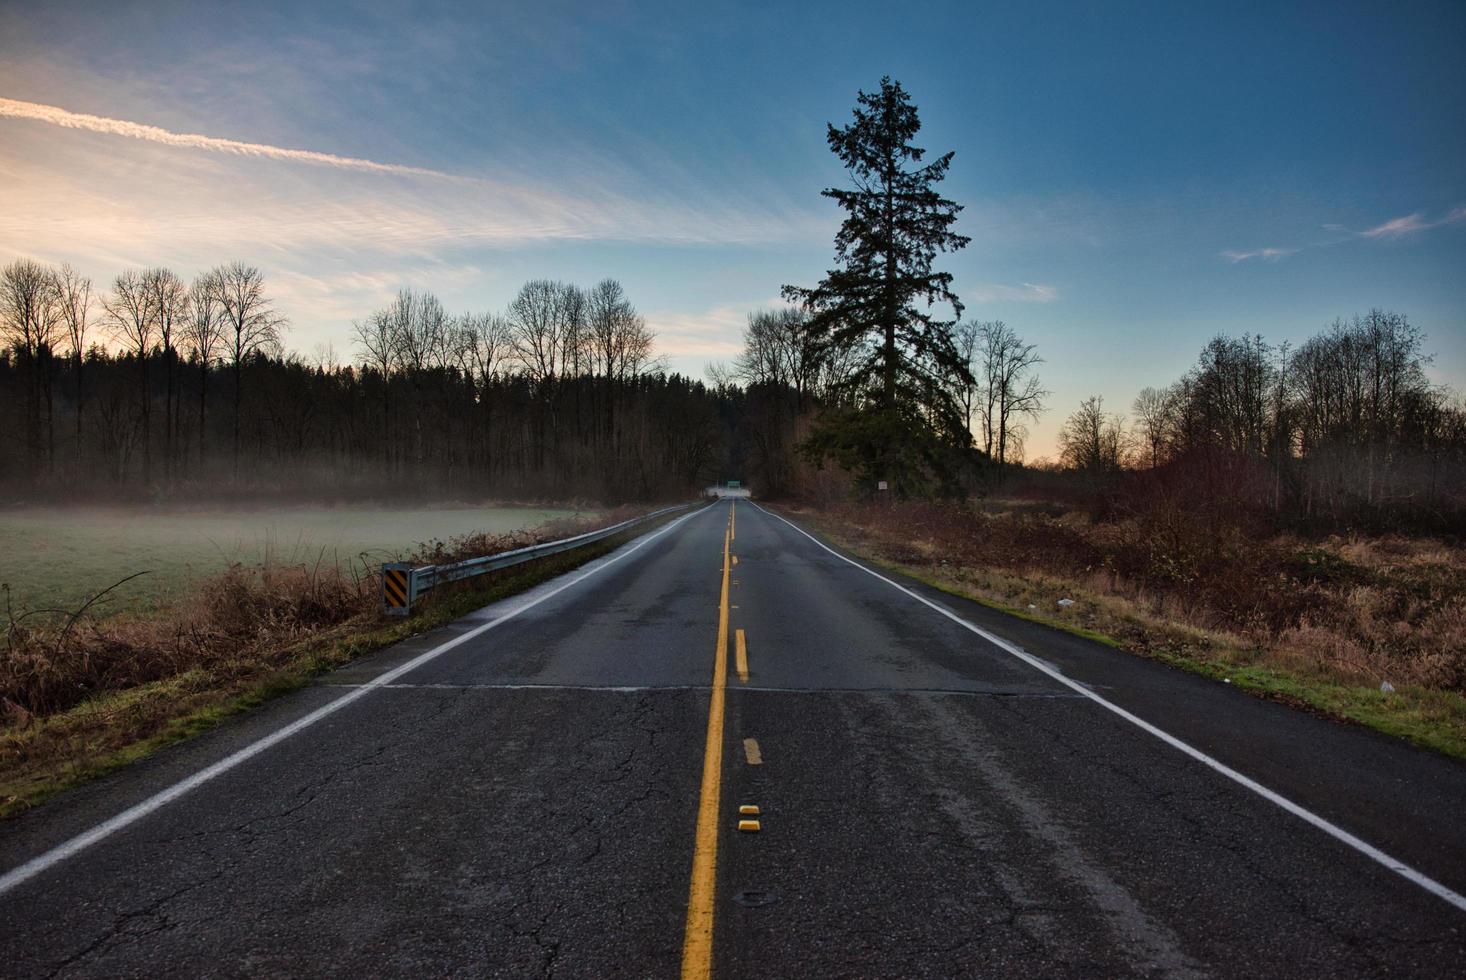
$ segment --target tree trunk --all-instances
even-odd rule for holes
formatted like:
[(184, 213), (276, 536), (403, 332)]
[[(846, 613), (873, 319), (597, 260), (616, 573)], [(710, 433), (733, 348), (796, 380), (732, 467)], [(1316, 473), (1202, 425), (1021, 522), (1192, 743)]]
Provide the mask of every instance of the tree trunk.
[(147, 361), (147, 353), (141, 353), (139, 358), (141, 385), (141, 411), (143, 458), (143, 481), (145, 488), (151, 481), (151, 429), (150, 394), (148, 382)]
[(238, 482), (240, 455), (242, 371), (240, 358), (235, 357), (233, 364), (234, 383), (233, 402), (233, 479)]
[(77, 480), (81, 478), (83, 467), (83, 381), (82, 377), (84, 357), (79, 352), (76, 357), (76, 389), (75, 430), (76, 475)]
[(202, 475), (206, 467), (206, 397), (209, 368), (207, 361), (204, 361), (201, 366), (201, 371), (199, 395), (199, 470)]

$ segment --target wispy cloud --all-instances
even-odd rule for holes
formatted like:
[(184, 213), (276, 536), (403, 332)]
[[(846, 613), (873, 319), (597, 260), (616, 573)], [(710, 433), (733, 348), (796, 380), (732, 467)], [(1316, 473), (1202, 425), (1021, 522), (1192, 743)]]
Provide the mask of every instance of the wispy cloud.
[(1361, 237), (1373, 239), (1382, 238), (1397, 238), (1424, 230), (1434, 225), (1424, 221), (1420, 212), (1392, 219), (1372, 228), (1356, 233)]
[(1057, 288), (1051, 285), (1037, 283), (1023, 282), (1017, 285), (1005, 284), (977, 284), (963, 288), (961, 298), (966, 302), (986, 303), (991, 302), (1021, 302), (1048, 303), (1058, 300), (1059, 296)]
[(1327, 247), (1358, 240), (1387, 241), (1402, 239), (1441, 226), (1466, 222), (1466, 206), (1455, 208), (1436, 220), (1428, 220), (1422, 212), (1416, 212), (1389, 220), (1368, 229), (1356, 231), (1336, 223), (1324, 224), (1322, 229), (1338, 237), (1294, 247), (1271, 247), (1243, 250), (1224, 250), (1219, 254), (1233, 263), (1257, 259), (1275, 261), (1305, 250)]
[(1296, 253), (1300, 249), (1268, 247), (1250, 250), (1228, 250), (1221, 252), (1222, 256), (1234, 263), (1255, 259), (1275, 261)]
[(74, 112), (59, 107), (0, 97), (0, 116), (37, 121), (67, 128), (84, 130), (190, 149), (297, 162), (377, 173), (456, 180), (464, 178), (431, 169), (369, 160), (316, 151), (281, 147), (196, 134), (178, 133), (150, 125), (130, 121)]
[[(103, 148), (68, 134), (79, 128), (111, 132), (137, 125), (91, 116), (84, 127), (70, 124), (75, 114), (32, 103), (0, 100), (0, 118), (47, 119), (55, 129), (0, 121), (0, 252), (115, 266), (167, 261), (188, 263), (194, 255), (209, 263), (236, 255), (292, 257), (307, 264), (316, 253), (348, 253), (377, 266), (390, 257), (435, 258), (453, 250), (568, 241), (600, 241), (705, 244), (745, 244), (800, 240), (811, 235), (806, 216), (775, 212), (758, 200), (685, 196), (650, 188), (634, 195), (590, 182), (550, 184), (507, 172), (492, 179), (462, 177), (348, 157), (170, 133), (150, 127), (131, 145)], [(382, 174), (434, 179), (380, 180)], [(220, 153), (177, 152), (194, 145)], [(23, 194), (5, 193), (6, 188), (26, 188)]]
[(1420, 212), (1387, 221), (1375, 227), (1356, 233), (1361, 237), (1373, 239), (1395, 239), (1445, 225), (1466, 221), (1466, 207), (1458, 207), (1436, 220), (1426, 220)]

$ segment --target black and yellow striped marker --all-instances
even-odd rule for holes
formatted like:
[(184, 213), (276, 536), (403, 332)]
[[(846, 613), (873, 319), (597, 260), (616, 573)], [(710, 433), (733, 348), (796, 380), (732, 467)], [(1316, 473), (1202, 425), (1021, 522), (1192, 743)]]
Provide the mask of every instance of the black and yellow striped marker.
[(393, 609), (404, 609), (408, 607), (409, 601), (409, 570), (397, 568), (385, 568), (383, 572), (383, 586), (384, 600), (387, 607)]

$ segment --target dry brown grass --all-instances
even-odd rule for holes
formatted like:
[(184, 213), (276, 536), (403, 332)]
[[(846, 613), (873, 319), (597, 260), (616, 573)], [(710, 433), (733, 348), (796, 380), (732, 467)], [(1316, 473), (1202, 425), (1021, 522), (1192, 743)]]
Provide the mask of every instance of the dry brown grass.
[(1163, 501), (1143, 512), (1096, 522), (1085, 512), (1032, 506), (1032, 501), (1008, 508), (990, 501), (982, 506), (917, 502), (881, 507), (842, 503), (821, 508), (815, 516), (858, 536), (863, 547), (885, 559), (962, 581), (984, 572), (986, 597), (1022, 609), (1030, 603), (1049, 614), (1062, 594), (1085, 600), (1097, 627), (1118, 631), (1127, 644), (1144, 649), (1158, 642), (1175, 643), (1175, 636), (1156, 636), (1162, 625), (1227, 636), (1232, 647), (1254, 650), (1262, 659), (1323, 672), (1344, 683), (1379, 685), (1382, 681), (1458, 693), (1466, 692), (1466, 549), (1438, 539), (1356, 536), (1309, 540), (1265, 532), (1242, 521), (1206, 520)]
[[(0, 653), (0, 730), (20, 727), (71, 708), (101, 693), (122, 691), (199, 671), (224, 683), (238, 674), (266, 671), (300, 643), (325, 636), (353, 622), (376, 618), (381, 584), (374, 568), (320, 564), (296, 565), (235, 566), (223, 574), (202, 580), (186, 599), (160, 612), (122, 614), (93, 620), (85, 615), (10, 621)], [(479, 534), (419, 545), (415, 560), (426, 563), (499, 552), (623, 521), (629, 514), (616, 511), (592, 519), (564, 520), (509, 534)]]

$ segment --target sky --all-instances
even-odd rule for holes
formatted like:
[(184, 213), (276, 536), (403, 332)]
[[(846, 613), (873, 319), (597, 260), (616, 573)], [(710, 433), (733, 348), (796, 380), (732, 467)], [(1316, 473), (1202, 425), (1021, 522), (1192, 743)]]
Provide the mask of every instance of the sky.
[(782, 284), (813, 285), (831, 265), (840, 212), (818, 193), (847, 179), (824, 139), (827, 122), (846, 123), (858, 91), (897, 77), (921, 111), (920, 146), (956, 155), (943, 192), (965, 207), (956, 226), (972, 245), (941, 259), (970, 318), (1005, 321), (1039, 348), (1049, 409), (1030, 434), (1029, 459), (1051, 456), (1062, 419), (1091, 393), (1124, 411), (1140, 388), (1175, 381), (1214, 334), (1250, 332), (1294, 344), (1333, 321), (1377, 307), (1404, 312), (1427, 333), (1436, 381), (1466, 389), (1466, 4), (1460, 3), (902, 3), (346, 3), (66, 2), (0, 3), (0, 256), (71, 262), (102, 285), (124, 268), (166, 264), (187, 275), (234, 258), (260, 265), (289, 327), (290, 348), (352, 360), (351, 325), (405, 286), (436, 292), (452, 311), (502, 309), (526, 279), (620, 280), (653, 329), (670, 368), (701, 377), (707, 364), (734, 356), (748, 312), (778, 304)]

